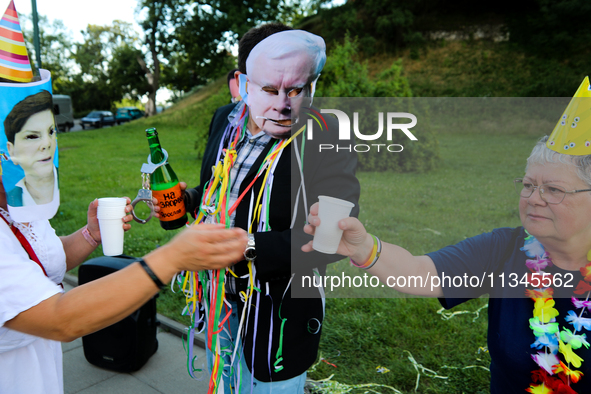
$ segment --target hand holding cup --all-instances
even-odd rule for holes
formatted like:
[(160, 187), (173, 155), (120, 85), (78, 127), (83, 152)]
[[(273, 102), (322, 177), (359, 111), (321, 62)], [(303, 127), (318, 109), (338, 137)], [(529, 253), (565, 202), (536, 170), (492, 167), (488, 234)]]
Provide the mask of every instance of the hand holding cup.
[(314, 250), (328, 254), (336, 254), (343, 231), (338, 225), (339, 221), (348, 217), (354, 204), (348, 201), (326, 196), (319, 196), (318, 213), (321, 222), (315, 230), (313, 244)]
[[(347, 217), (337, 222), (338, 227), (343, 233), (337, 248), (336, 253), (353, 258), (356, 261), (365, 261), (369, 254), (365, 246), (365, 242), (368, 237), (371, 239), (363, 225), (356, 217)], [(318, 214), (319, 212), (319, 203), (316, 203), (311, 206), (308, 218), (308, 224), (304, 226), (304, 232), (315, 236), (322, 221)], [(314, 250), (312, 240), (300, 248), (305, 252), (310, 252)], [(373, 241), (369, 242), (373, 245)], [(371, 245), (369, 251), (371, 253)]]

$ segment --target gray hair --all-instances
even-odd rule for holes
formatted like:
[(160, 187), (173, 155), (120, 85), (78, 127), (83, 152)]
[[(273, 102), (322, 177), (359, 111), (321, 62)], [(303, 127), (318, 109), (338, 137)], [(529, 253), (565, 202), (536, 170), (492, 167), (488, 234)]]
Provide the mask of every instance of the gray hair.
[(581, 180), (591, 187), (591, 155), (578, 156), (574, 155), (569, 155), (556, 152), (550, 149), (545, 145), (549, 137), (544, 135), (536, 144), (527, 160), (526, 173), (530, 165), (535, 164), (558, 163), (574, 165), (577, 174)]
[(246, 73), (252, 70), (254, 60), (259, 56), (263, 55), (270, 59), (278, 60), (287, 58), (296, 54), (308, 55), (313, 64), (312, 79), (316, 79), (319, 75), (326, 62), (326, 46), (323, 38), (303, 30), (287, 30), (270, 35), (258, 43), (251, 51), (246, 61)]

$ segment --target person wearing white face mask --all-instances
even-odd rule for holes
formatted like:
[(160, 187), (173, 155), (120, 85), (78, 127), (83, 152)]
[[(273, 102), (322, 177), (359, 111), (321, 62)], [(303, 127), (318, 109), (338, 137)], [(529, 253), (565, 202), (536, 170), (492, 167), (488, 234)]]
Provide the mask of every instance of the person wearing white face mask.
[(59, 200), (59, 192), (57, 186), (57, 172), (54, 165), (54, 158), (56, 147), (56, 130), (53, 117), (51, 94), (47, 91), (43, 90), (38, 93), (27, 97), (15, 105), (4, 121), (4, 127), (7, 140), (7, 150), (13, 163), (20, 166), (26, 175), (17, 183), (13, 189), (8, 191), (8, 204), (14, 207), (48, 204)]
[[(250, 113), (248, 128), (253, 136), (262, 131), (274, 138), (281, 138), (290, 135), (292, 124), (298, 124), (302, 104), (305, 98), (312, 97), (315, 84), (325, 61), (322, 53), (325, 44), (322, 39), (309, 33), (288, 31), (277, 35), (263, 45), (257, 45), (250, 53), (246, 61), (246, 75), (237, 74), (242, 84), (241, 88), (247, 94)], [(302, 46), (309, 46), (305, 52), (301, 50)]]
[[(66, 272), (82, 263), (97, 247), (102, 238), (97, 216), (98, 200), (90, 203), (87, 212), (87, 225), (70, 235), (58, 236), (49, 221), (59, 207), (58, 182), (55, 178), (54, 157), (56, 145), (51, 93), (43, 90), (17, 102), (3, 121), (7, 138), (6, 145), (11, 161), (3, 154), (0, 169), (0, 393), (23, 394), (63, 394), (62, 350), (60, 341), (71, 341), (117, 322), (139, 308), (179, 271), (224, 268), (239, 260), (247, 240), (245, 232), (239, 229), (228, 230), (209, 225), (195, 226), (180, 233), (168, 243), (116, 273), (76, 288), (64, 294), (61, 284)], [(19, 178), (21, 171), (15, 176), (8, 171), (15, 171), (20, 165), (26, 176), (9, 193), (5, 193), (4, 184), (15, 185), (8, 178)], [(124, 230), (130, 229), (131, 200), (127, 199), (126, 214), (120, 223)], [(0, 83), (0, 104), (5, 105), (12, 86)], [(49, 82), (49, 72), (42, 70), (45, 80)], [(11, 205), (17, 198), (21, 204)]]
[[(224, 330), (210, 343), (210, 369), (215, 365), (223, 370), (224, 392), (233, 392), (239, 389), (260, 393), (278, 392), (302, 394), (307, 370), (316, 359), (324, 313), (322, 292), (315, 288), (309, 298), (296, 298), (291, 295), (302, 276), (324, 271), (327, 264), (339, 260), (341, 256), (320, 254), (306, 255), (298, 249), (310, 239), (302, 230), (309, 206), (321, 195), (329, 195), (357, 203), (359, 196), (359, 184), (355, 176), (357, 161), (355, 153), (319, 153), (319, 143), (335, 143), (338, 125), (329, 117), (327, 126), (335, 133), (317, 133), (312, 141), (305, 138), (306, 109), (311, 104), (315, 83), (326, 60), (324, 39), (310, 33), (292, 29), (280, 24), (266, 24), (250, 30), (240, 39), (236, 77), (239, 81), (241, 102), (219, 108), (213, 117), (201, 169), (201, 185), (185, 191), (187, 209), (200, 221), (225, 223), (249, 231), (249, 241), (244, 260), (232, 268), (234, 275), (226, 275), (223, 286), (230, 310), (222, 315)], [(356, 206), (352, 214), (359, 213)]]

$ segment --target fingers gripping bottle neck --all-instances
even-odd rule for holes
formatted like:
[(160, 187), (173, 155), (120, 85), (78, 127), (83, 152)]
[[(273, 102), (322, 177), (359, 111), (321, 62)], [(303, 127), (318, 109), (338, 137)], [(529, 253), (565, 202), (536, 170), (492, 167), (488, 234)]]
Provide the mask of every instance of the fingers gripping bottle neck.
[[(182, 194), (177, 176), (168, 162), (163, 165), (158, 167), (150, 177), (152, 193), (158, 200), (158, 204), (160, 208), (160, 223), (162, 228), (166, 230), (171, 230), (179, 228), (183, 226), (187, 223), (187, 216)], [(152, 163), (156, 164), (162, 162), (164, 158), (163, 150), (159, 141), (158, 134), (155, 128), (148, 128), (146, 132), (150, 150), (150, 156)]]

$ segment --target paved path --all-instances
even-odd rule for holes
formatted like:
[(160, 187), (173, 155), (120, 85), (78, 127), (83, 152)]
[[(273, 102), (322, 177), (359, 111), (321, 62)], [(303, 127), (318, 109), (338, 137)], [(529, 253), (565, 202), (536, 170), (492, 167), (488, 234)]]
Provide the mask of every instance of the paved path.
[[(165, 330), (179, 331), (179, 324), (159, 316), (162, 325), (157, 336), (159, 344), (157, 351), (139, 371), (131, 373), (119, 373), (95, 367), (85, 360), (81, 338), (69, 343), (62, 343), (64, 366), (64, 388), (65, 394), (107, 394), (174, 394), (207, 393), (208, 376), (199, 381), (193, 380), (187, 372), (186, 363), (186, 356), (181, 338)], [(194, 355), (198, 356), (197, 366), (201, 364), (201, 360), (205, 361), (205, 352), (202, 347), (194, 346)], [(65, 281), (66, 291), (70, 290), (73, 284), (71, 279)]]

